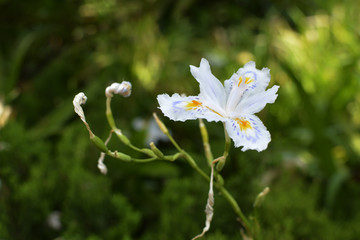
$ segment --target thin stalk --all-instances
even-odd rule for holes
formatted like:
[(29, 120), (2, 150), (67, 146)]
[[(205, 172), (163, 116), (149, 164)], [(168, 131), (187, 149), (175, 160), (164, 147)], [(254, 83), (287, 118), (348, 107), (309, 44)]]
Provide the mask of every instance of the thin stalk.
[(106, 102), (106, 116), (109, 124), (112, 130), (115, 132), (116, 128), (117, 130), (115, 123), (112, 112), (111, 107), (111, 99), (112, 99), (111, 97), (107, 97)]
[(132, 158), (131, 160), (132, 162), (143, 163), (151, 162), (156, 160), (160, 160), (158, 158), (154, 157), (151, 158), (143, 159)]
[[(239, 217), (241, 220), (241, 222), (244, 227), (249, 234), (251, 234), (250, 225), (249, 221), (247, 219), (239, 206), (236, 201), (223, 185), (219, 184), (215, 184), (216, 188), (221, 192), (224, 197), (229, 203), (235, 212)], [(210, 181), (210, 179), (197, 165), (192, 157), (186, 152), (182, 149), (180, 147), (172, 137), (169, 133), (168, 136), (170, 140), (177, 149), (180, 152), (184, 154), (185, 159), (187, 159), (190, 165), (208, 181)], [(225, 150), (226, 155), (226, 157), (228, 153), (229, 152)]]
[(208, 181), (210, 181), (210, 177), (201, 169), (196, 165), (198, 164), (193, 165), (192, 162), (196, 163), (195, 162), (194, 160), (188, 153), (187, 154), (184, 150), (183, 153), (185, 157), (186, 160), (188, 160), (189, 164), (203, 177)]
[(209, 166), (212, 166), (213, 156), (211, 150), (211, 146), (210, 148), (208, 133), (205, 125), (202, 119), (199, 119), (199, 126), (203, 142), (203, 145), (206, 158)]
[(224, 151), (223, 155), (225, 159), (226, 159), (229, 153), (231, 145), (231, 140), (228, 134), (224, 123), (224, 127), (225, 143)]
[(227, 190), (226, 188), (221, 185), (216, 184), (215, 187), (221, 192), (224, 197), (229, 203), (233, 209), (235, 213), (239, 216), (240, 219), (242, 224), (248, 233), (251, 235), (251, 227), (250, 223), (247, 219), (239, 206), (236, 201), (232, 196)]
[(112, 130), (125, 145), (131, 148), (136, 151), (144, 153), (151, 157), (154, 157), (154, 154), (151, 154), (150, 151), (144, 151), (144, 150), (137, 147), (132, 144), (125, 135), (123, 135), (120, 129), (116, 127), (116, 126), (112, 112), (111, 107), (111, 101), (112, 97), (107, 97), (106, 102), (106, 116), (109, 124)]
[(223, 156), (220, 157), (218, 162), (216, 166), (216, 171), (219, 172), (222, 170), (225, 165), (227, 157), (228, 157), (231, 145), (231, 140), (226, 130), (225, 124), (224, 123), (224, 127), (225, 143)]
[(210, 179), (208, 175), (202, 170), (199, 168), (195, 161), (187, 152), (182, 149), (168, 132), (166, 134), (169, 139), (177, 150), (181, 153), (188, 162), (190, 165), (192, 167), (203, 177), (208, 181), (210, 181)]
[[(154, 112), (154, 117), (160, 128), (163, 132), (169, 139), (174, 146), (179, 152), (187, 160), (191, 167), (193, 167), (206, 181), (210, 182), (210, 177), (202, 170), (198, 166), (194, 160), (186, 151), (181, 148), (170, 134), (166, 127), (156, 115)], [(241, 209), (234, 198), (220, 182), (216, 182), (215, 186), (222, 194), (229, 203), (233, 209), (235, 213), (240, 217), (241, 223), (244, 227), (246, 231), (250, 236), (252, 235), (251, 226), (248, 220), (243, 213)], [(225, 136), (225, 147), (223, 156), (219, 158), (225, 159), (228, 155), (231, 144), (231, 141), (224, 126)], [(219, 173), (216, 174), (220, 175)]]
[(106, 153), (106, 154), (114, 158), (119, 159), (126, 162), (135, 162), (144, 163), (154, 161), (159, 159), (156, 157), (154, 157), (143, 159), (134, 158), (128, 155), (124, 154), (120, 152), (115, 151), (115, 152), (110, 151)]

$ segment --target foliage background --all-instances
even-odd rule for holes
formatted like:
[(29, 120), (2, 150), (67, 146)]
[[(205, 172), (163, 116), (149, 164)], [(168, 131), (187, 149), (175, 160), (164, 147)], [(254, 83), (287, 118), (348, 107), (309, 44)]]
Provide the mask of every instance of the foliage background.
[[(90, 144), (86, 130), (73, 111), (72, 100), (76, 93), (83, 91), (89, 97), (85, 109), (88, 121), (97, 135), (105, 139), (109, 130), (105, 117), (104, 88), (114, 81), (129, 80), (133, 85), (133, 95), (128, 99), (114, 98), (113, 105), (117, 123), (137, 146), (146, 146), (152, 111), (157, 111), (156, 95), (162, 93), (185, 93), (189, 95), (198, 93), (198, 85), (190, 74), (188, 65), (198, 65), (202, 56), (210, 61), (213, 73), (223, 81), (249, 60), (255, 60), (259, 68), (270, 67), (272, 76), (272, 84), (281, 85), (278, 100), (260, 113), (261, 118), (272, 134), (272, 141), (265, 152), (231, 150), (230, 158), (223, 171), (226, 184), (246, 213), (251, 213), (252, 204), (257, 194), (267, 185), (272, 189), (259, 213), (264, 239), (358, 239), (360, 218), (360, 162), (360, 94), (359, 87), (360, 65), (360, 24), (359, 5), (356, 0), (334, 1), (283, 1), (277, 0), (197, 1), (137, 0), (131, 1), (101, 0), (55, 1), (43, 0), (21, 1), (0, 0), (0, 93), (1, 99), (0, 128), (0, 239), (188, 239), (199, 233), (203, 226), (205, 217), (203, 211), (209, 186), (182, 160), (172, 163), (132, 164), (106, 158), (109, 171), (107, 176), (101, 175), (96, 167), (99, 152)], [(241, 239), (238, 223), (234, 214), (221, 196), (217, 194), (213, 224), (205, 239)], [(181, 145), (195, 156), (199, 165), (207, 170), (197, 121), (173, 122), (163, 119)], [(207, 123), (214, 155), (221, 155), (223, 148), (223, 132), (221, 124)], [(110, 147), (131, 154), (135, 154), (114, 140)], [(159, 141), (159, 147), (169, 153), (174, 151), (167, 141)], [(49, 223), (51, 217), (59, 216), (60, 226)]]

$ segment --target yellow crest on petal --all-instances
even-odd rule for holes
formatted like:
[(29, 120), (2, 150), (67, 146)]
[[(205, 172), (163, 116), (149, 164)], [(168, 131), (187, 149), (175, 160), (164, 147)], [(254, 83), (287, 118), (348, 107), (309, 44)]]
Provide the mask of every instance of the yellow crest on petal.
[(196, 100), (193, 100), (189, 102), (185, 105), (185, 107), (187, 111), (195, 109), (203, 105), (202, 104), (201, 102)]
[(234, 119), (238, 124), (240, 128), (241, 131), (246, 131), (248, 129), (252, 129), (251, 123), (247, 120), (246, 120), (243, 118), (238, 118)]
[[(245, 82), (243, 83), (248, 84), (254, 81), (254, 80), (249, 77), (246, 77), (245, 80)], [(238, 88), (240, 86), (243, 80), (242, 76), (240, 78), (239, 76)]]

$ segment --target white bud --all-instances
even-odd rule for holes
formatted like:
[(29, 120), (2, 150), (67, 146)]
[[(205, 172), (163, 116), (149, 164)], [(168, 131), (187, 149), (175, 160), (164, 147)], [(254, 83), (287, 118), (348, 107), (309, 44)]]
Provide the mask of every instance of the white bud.
[(132, 87), (131, 83), (127, 81), (123, 81), (122, 83), (114, 83), (107, 87), (105, 91), (105, 96), (109, 98), (113, 96), (113, 94), (118, 94), (123, 96), (124, 97), (128, 97), (131, 95), (131, 91)]
[(86, 123), (86, 121), (84, 113), (82, 108), (81, 105), (86, 103), (87, 99), (86, 95), (82, 92), (80, 92), (75, 96), (73, 101), (74, 109), (74, 110), (79, 116), (84, 123)]

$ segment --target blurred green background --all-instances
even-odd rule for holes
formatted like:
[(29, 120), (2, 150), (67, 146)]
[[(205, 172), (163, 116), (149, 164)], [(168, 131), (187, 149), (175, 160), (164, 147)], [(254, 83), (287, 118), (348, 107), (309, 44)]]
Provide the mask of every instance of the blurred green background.
[[(223, 81), (249, 60), (255, 60), (258, 68), (270, 67), (272, 78), (270, 85), (281, 85), (276, 103), (269, 105), (259, 115), (271, 133), (273, 139), (265, 152), (248, 151), (244, 153), (234, 147), (223, 171), (226, 186), (235, 197), (247, 215), (252, 212), (252, 204), (257, 194), (266, 186), (272, 188), (259, 213), (263, 239), (360, 239), (360, 93), (359, 88), (360, 66), (360, 6), (357, 0), (333, 1), (239, 0), (235, 1), (101, 0), (54, 1), (44, 0), (0, 0), (0, 239), (176, 239), (190, 239), (202, 230), (205, 219), (204, 209), (209, 185), (182, 160), (171, 163), (158, 162), (146, 164), (124, 163), (114, 159), (106, 158), (109, 173), (105, 177), (96, 168), (99, 151), (89, 142), (87, 131), (73, 111), (72, 98), (82, 90), (89, 98), (84, 108), (88, 122), (96, 134), (105, 140), (109, 130), (105, 116), (105, 87), (115, 81), (132, 81), (133, 93), (129, 99), (114, 97), (113, 110), (118, 125), (137, 146), (143, 147), (151, 136), (151, 114), (155, 110), (170, 128), (175, 139), (194, 156), (200, 166), (208, 172), (197, 121), (171, 122), (157, 110), (156, 95), (162, 93), (183, 93), (196, 96), (199, 91), (197, 83), (190, 74), (189, 64), (198, 66), (203, 56), (210, 61), (214, 75)], [(230, 207), (220, 195), (215, 194), (215, 214), (211, 229), (204, 239), (241, 239), (238, 222)], [(223, 131), (221, 123), (206, 123), (215, 157), (221, 155), (223, 150)], [(135, 154), (115, 139), (109, 146), (129, 154)], [(156, 144), (168, 154), (175, 150), (163, 139)]]

